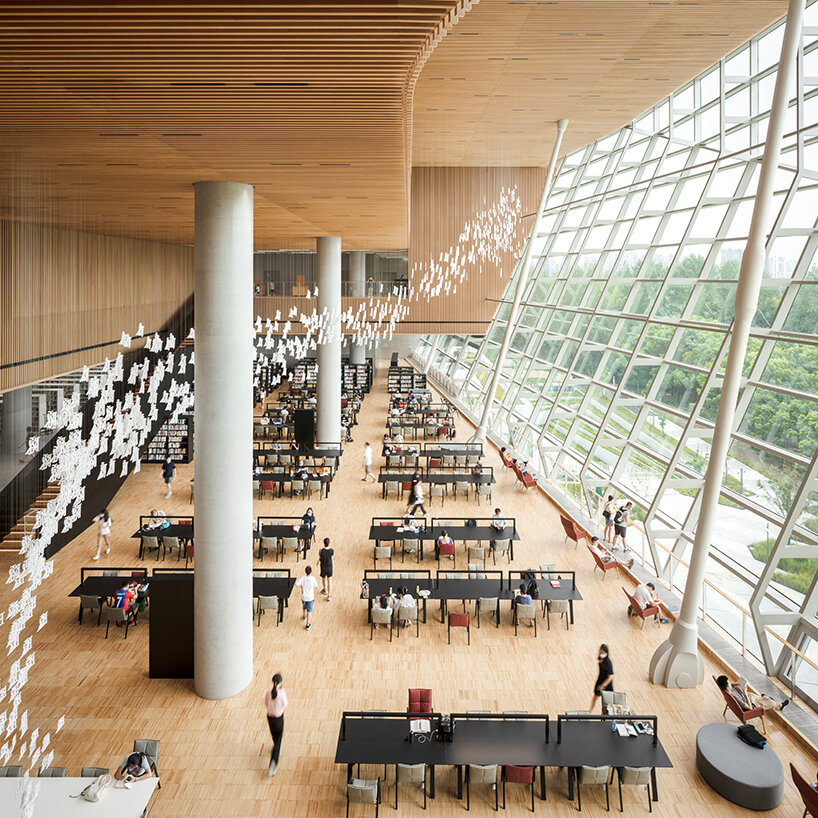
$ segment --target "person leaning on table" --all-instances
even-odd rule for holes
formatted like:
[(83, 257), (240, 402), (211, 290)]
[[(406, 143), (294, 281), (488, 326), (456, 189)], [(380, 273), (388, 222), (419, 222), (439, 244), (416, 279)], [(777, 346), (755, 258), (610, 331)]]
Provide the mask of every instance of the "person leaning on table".
[(114, 774), (115, 780), (136, 781), (151, 777), (153, 774), (147, 757), (144, 753), (134, 752), (125, 757), (119, 768)]

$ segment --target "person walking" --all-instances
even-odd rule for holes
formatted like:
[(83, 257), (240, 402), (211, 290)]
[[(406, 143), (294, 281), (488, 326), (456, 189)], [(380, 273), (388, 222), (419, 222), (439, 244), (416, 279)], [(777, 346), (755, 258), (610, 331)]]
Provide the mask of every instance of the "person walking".
[(620, 540), (623, 551), (627, 551), (628, 547), (626, 543), (627, 527), (629, 524), (631, 510), (633, 503), (630, 500), (617, 510), (613, 518), (614, 528), (614, 535), (612, 545), (612, 550), (616, 549), (617, 544), (617, 540)]
[(176, 471), (176, 467), (168, 454), (162, 466), (162, 477), (167, 489), (166, 498), (170, 498), (172, 491), (172, 482), (175, 476)]
[(415, 511), (419, 508), (423, 515), (427, 514), (424, 504), (424, 498), (422, 484), (419, 477), (416, 474), (413, 478), (410, 493), (410, 502), (407, 511), (407, 515), (414, 515)]
[(372, 482), (376, 482), (372, 470), (372, 465), (373, 459), (372, 450), (369, 442), (365, 442), (365, 446), (363, 460), (364, 476), (361, 481), (367, 481), (368, 476), (372, 478)]
[(599, 648), (597, 660), (598, 662), (598, 673), (590, 706), (588, 711), (593, 712), (597, 698), (601, 697), (603, 691), (614, 691), (613, 682), (613, 669), (609, 654), (608, 646), (603, 643)]
[(302, 618), (305, 622), (305, 629), (310, 631), (311, 625), (311, 616), (314, 606), (315, 590), (319, 587), (317, 581), (312, 575), (312, 567), (308, 564), (305, 568), (305, 574), (296, 581), (295, 585), (299, 587), (301, 592), (303, 614)]
[(318, 563), (323, 586), (321, 594), (327, 597), (327, 602), (331, 601), (333, 568), (333, 561), (334, 549), (330, 547), (330, 538), (324, 538), (323, 543), (323, 547), (319, 552), (319, 558)]
[(276, 774), (279, 760), (284, 728), (284, 715), (288, 702), (287, 695), (282, 685), (283, 679), (279, 672), (272, 676), (273, 687), (265, 693), (265, 702), (268, 724), (273, 743), (270, 762), (268, 768), (268, 777)]
[(93, 521), (97, 523), (97, 551), (92, 560), (99, 560), (103, 543), (105, 544), (106, 549), (105, 554), (110, 554), (110, 537), (112, 521), (107, 508), (103, 508), (98, 515), (93, 518)]

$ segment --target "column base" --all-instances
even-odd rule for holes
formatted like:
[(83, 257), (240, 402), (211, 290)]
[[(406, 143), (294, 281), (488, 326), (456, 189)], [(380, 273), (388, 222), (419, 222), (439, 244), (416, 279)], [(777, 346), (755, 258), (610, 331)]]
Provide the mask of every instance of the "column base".
[(696, 627), (677, 621), (669, 639), (665, 640), (653, 654), (649, 668), (649, 679), (654, 684), (662, 684), (669, 688), (692, 688), (702, 683), (704, 678), (703, 663), (698, 650), (698, 632)]
[(479, 427), (478, 427), (472, 436), (468, 439), (467, 443), (479, 443), (485, 446), (487, 441), (486, 432)]

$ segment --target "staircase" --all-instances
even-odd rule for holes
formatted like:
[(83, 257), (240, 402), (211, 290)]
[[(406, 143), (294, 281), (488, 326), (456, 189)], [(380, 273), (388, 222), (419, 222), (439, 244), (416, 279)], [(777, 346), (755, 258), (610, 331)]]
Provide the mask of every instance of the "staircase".
[(38, 510), (46, 507), (47, 503), (59, 493), (59, 483), (55, 482), (47, 484), (44, 490), (11, 530), (0, 542), (0, 552), (16, 552), (20, 549), (23, 537), (33, 531)]

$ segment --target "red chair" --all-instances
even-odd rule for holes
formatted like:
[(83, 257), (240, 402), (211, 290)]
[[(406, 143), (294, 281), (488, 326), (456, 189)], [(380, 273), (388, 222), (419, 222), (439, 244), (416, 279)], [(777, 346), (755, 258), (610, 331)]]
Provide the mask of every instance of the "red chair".
[(791, 762), (790, 765), (791, 775), (795, 785), (801, 796), (805, 809), (802, 818), (804, 818), (808, 815), (818, 818), (818, 792), (809, 782), (804, 779)]
[(529, 473), (522, 473), (520, 477), (523, 486), (526, 490), (537, 485), (534, 477)]
[(642, 609), (636, 599), (623, 587), (622, 589), (629, 601), (631, 610), (639, 616), (641, 617), (642, 621), (641, 627), (644, 628), (645, 620), (650, 616), (657, 616), (659, 613), (659, 607), (654, 604)]
[(565, 541), (572, 540), (575, 542), (575, 548), (576, 548), (580, 539), (587, 539), (587, 532), (572, 520), (560, 515), (560, 521), (565, 532), (566, 536)]
[(467, 613), (450, 613), (448, 615), (448, 625), (447, 629), (448, 639), (448, 644), (451, 644), (451, 627), (462, 627), (466, 628), (467, 634), (467, 644), (470, 645), (470, 615)]
[(407, 712), (412, 713), (432, 713), (432, 689), (408, 689), (408, 703)]
[(400, 483), (401, 487), (401, 497), (407, 492), (411, 491), (412, 485), (412, 481), (404, 481)]
[(453, 567), (456, 568), (456, 554), (455, 543), (443, 544), (437, 546), (437, 553), (438, 571), (440, 568), (440, 558), (443, 556), (450, 556), (453, 560)]
[(188, 567), (188, 562), (194, 559), (194, 543), (185, 543), (185, 558), (186, 556), (185, 569), (189, 568)]
[[(719, 687), (719, 689), (725, 701), (725, 706), (722, 717), (726, 718), (726, 714), (728, 709), (744, 724), (756, 718), (760, 718), (761, 722), (761, 732), (766, 735), (766, 731), (764, 719), (764, 709), (760, 707), (753, 708), (749, 710), (744, 710), (734, 696), (729, 691), (726, 691)], [(714, 683), (718, 677), (713, 676)]]
[(506, 805), (506, 783), (518, 783), (530, 786), (531, 802), (531, 811), (534, 812), (534, 774), (535, 768), (532, 766), (526, 766), (504, 765), (502, 771), (503, 808), (505, 811)]
[(442, 463), (440, 458), (430, 458), (429, 461), (429, 466), (430, 468), (437, 467), (441, 467)]
[(504, 468), (512, 468), (512, 459), (507, 453), (500, 451), (499, 454)]
[(605, 562), (597, 551), (589, 543), (587, 547), (593, 558), (595, 563), (594, 573), (598, 568), (602, 570), (604, 579), (607, 571), (614, 569), (618, 569), (620, 566), (619, 562), (615, 559)]
[(259, 498), (263, 500), (265, 492), (270, 491), (271, 499), (274, 497), (275, 489), (275, 483), (272, 481), (260, 481), (260, 491), (261, 497)]

